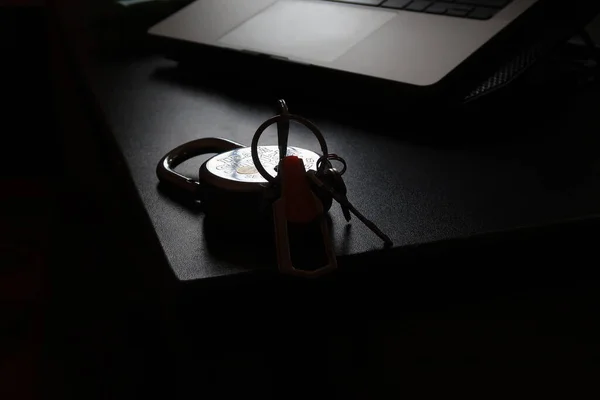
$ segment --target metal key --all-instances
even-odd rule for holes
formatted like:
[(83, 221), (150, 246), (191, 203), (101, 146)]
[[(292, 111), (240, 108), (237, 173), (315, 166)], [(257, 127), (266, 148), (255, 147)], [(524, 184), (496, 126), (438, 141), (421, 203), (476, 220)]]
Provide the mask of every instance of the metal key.
[(353, 214), (375, 234), (384, 241), (385, 245), (389, 246), (393, 245), (392, 240), (376, 226), (373, 222), (368, 219), (352, 205), (345, 194), (338, 193), (332, 186), (327, 185), (320, 179), (319, 179), (314, 171), (308, 171), (307, 175), (309, 178), (318, 188), (326, 190), (339, 204)]
[[(325, 186), (330, 187), (345, 198), (347, 194), (347, 188), (343, 180), (343, 175), (347, 169), (347, 164), (345, 160), (336, 154), (327, 154), (320, 157), (316, 164), (317, 170), (316, 176), (323, 182)], [(350, 222), (351, 216), (349, 209), (344, 203), (340, 203), (343, 214), (347, 222)], [(328, 201), (330, 207), (333, 199), (328, 191), (324, 189), (320, 189), (321, 195), (329, 198)], [(332, 161), (336, 161), (342, 164), (341, 171), (333, 167)]]
[[(327, 185), (331, 187), (334, 191), (347, 200), (347, 188), (344, 181), (342, 176), (338, 170), (334, 168), (329, 168), (324, 171), (322, 182)], [(345, 202), (339, 202), (342, 210), (343, 215), (347, 222), (350, 222), (351, 218), (350, 210), (349, 209)]]

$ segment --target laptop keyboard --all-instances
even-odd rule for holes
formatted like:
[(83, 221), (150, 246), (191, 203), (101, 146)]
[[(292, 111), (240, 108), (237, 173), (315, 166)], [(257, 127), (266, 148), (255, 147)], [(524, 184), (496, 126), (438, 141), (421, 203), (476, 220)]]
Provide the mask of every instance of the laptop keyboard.
[(511, 2), (512, 0), (432, 0), (427, 1), (421, 0), (326, 0), (337, 2), (363, 5), (401, 10), (459, 17), (482, 20), (486, 20), (491, 18), (499, 11)]

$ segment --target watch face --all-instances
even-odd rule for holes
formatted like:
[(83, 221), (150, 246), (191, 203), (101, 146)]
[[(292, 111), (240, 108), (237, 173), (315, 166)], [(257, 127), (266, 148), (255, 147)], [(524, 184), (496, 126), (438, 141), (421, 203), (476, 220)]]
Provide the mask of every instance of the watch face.
[[(220, 154), (208, 160), (205, 166), (210, 175), (230, 181), (245, 183), (267, 183), (267, 180), (262, 177), (254, 165), (251, 154), (251, 147), (245, 147)], [(277, 174), (276, 168), (279, 163), (279, 152), (277, 146), (259, 146), (258, 149), (259, 158), (266, 171), (270, 173), (274, 178)], [(306, 170), (315, 170), (317, 161), (319, 156), (312, 151), (294, 147), (288, 147), (286, 156), (297, 156), (303, 160)], [(211, 182), (213, 177), (208, 177)]]

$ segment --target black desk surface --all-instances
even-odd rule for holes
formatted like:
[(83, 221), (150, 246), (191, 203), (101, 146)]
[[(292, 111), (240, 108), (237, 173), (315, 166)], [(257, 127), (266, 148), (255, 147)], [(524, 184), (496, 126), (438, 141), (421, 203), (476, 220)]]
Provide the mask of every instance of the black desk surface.
[[(420, 140), (433, 132), (420, 133), (399, 123), (392, 128), (379, 126), (370, 129), (353, 122), (353, 114), (343, 118), (301, 112), (322, 128), (331, 151), (344, 156), (350, 165), (345, 177), (351, 200), (393, 238), (395, 248), (468, 237), (485, 233), (553, 223), (564, 220), (590, 217), (600, 212), (600, 159), (597, 154), (599, 120), (595, 112), (600, 101), (600, 94), (586, 92), (571, 100), (560, 112), (542, 113), (546, 118), (506, 123), (507, 115), (499, 115), (498, 120), (476, 127), (478, 134), (470, 139), (461, 139), (456, 127), (446, 129), (442, 123), (435, 134), (442, 140)], [(169, 150), (187, 141), (206, 136), (222, 137), (249, 144), (255, 129), (273, 113), (274, 99), (250, 101), (247, 93), (240, 97), (219, 91), (217, 86), (191, 85), (183, 81), (164, 78), (177, 64), (156, 56), (132, 61), (114, 62), (95, 71), (92, 86), (122, 153), (172, 269), (180, 280), (186, 281), (236, 274), (266, 267), (259, 254), (250, 254), (234, 262), (208, 250), (203, 232), (203, 214), (168, 198), (157, 189), (156, 162)], [(335, 249), (342, 259), (372, 251), (381, 251), (381, 242), (358, 221), (347, 229), (338, 206), (331, 211)], [(316, 149), (314, 138), (298, 129), (292, 130), (290, 145)], [(186, 173), (196, 177), (201, 159), (187, 163), (179, 168)], [(275, 144), (274, 129), (263, 136), (263, 144)], [(504, 119), (503, 132), (493, 129)], [(447, 140), (454, 135), (458, 140)]]

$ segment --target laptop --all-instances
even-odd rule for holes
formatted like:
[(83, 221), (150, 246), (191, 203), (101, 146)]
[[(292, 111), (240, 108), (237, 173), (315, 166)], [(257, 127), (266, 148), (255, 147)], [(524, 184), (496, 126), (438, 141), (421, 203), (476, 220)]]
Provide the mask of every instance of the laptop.
[(155, 37), (234, 51), (245, 54), (269, 58), (397, 83), (417, 88), (435, 87), (447, 81), (490, 68), (495, 56), (510, 49), (536, 32), (549, 39), (572, 34), (574, 28), (583, 26), (597, 13), (598, 1), (567, 0), (563, 1), (547, 0), (346, 0), (342, 1), (322, 0), (197, 0), (151, 28), (148, 33)]

